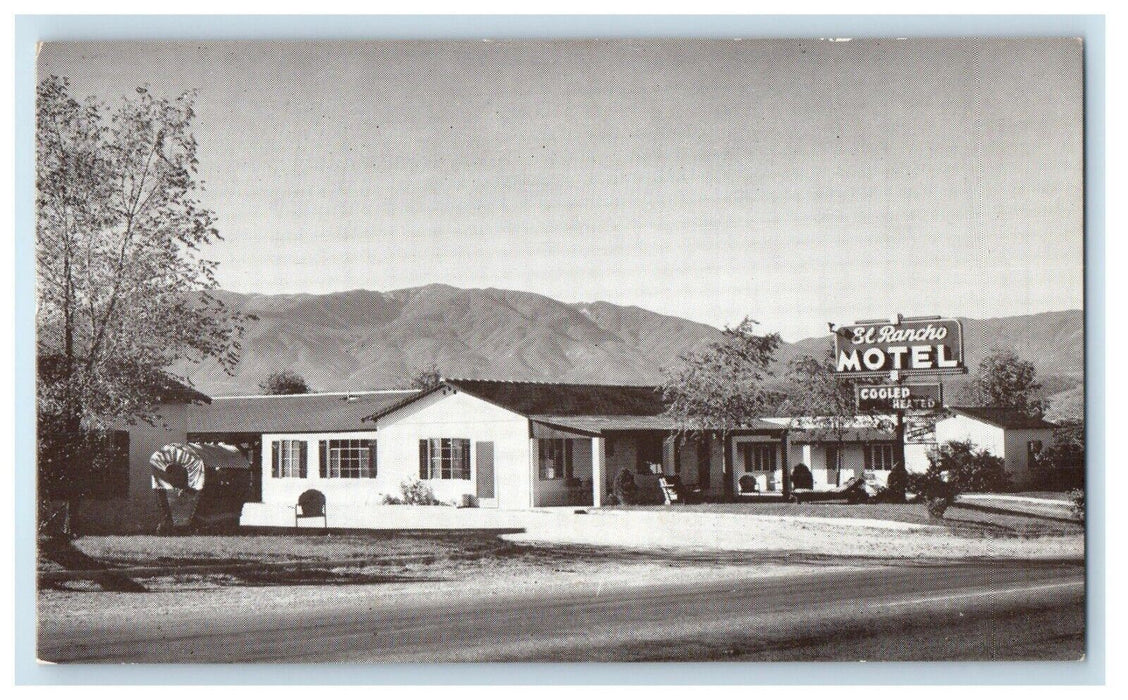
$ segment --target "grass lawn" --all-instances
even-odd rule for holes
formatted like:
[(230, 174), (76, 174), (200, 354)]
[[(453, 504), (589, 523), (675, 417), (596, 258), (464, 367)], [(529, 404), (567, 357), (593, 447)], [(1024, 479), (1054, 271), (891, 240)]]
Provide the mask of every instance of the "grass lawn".
[(627, 510), (659, 510), (760, 515), (889, 520), (914, 524), (947, 526), (961, 533), (1010, 536), (1030, 536), (1084, 533), (1084, 526), (1079, 523), (1067, 523), (1029, 516), (988, 513), (953, 506), (948, 509), (943, 520), (931, 519), (924, 503), (908, 504), (863, 504), (809, 503), (798, 504), (786, 503), (717, 503), (713, 504), (691, 504), (664, 506), (616, 506), (612, 508)]
[(492, 554), (513, 546), (492, 535), (479, 533), (465, 534), (387, 534), (373, 533), (344, 535), (302, 534), (287, 535), (103, 536), (86, 536), (75, 541), (75, 546), (89, 556), (116, 567), (296, 562), (363, 561), (397, 557), (475, 558)]

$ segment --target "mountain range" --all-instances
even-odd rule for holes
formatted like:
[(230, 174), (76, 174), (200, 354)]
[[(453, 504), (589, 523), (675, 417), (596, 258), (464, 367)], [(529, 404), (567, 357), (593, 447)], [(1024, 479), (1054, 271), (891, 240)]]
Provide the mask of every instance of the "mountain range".
[[(360, 290), (320, 295), (303, 294), (265, 295), (220, 291), (212, 293), (232, 309), (250, 316), (242, 342), (242, 359), (231, 376), (212, 362), (180, 369), (200, 390), (213, 396), (259, 393), (259, 383), (272, 372), (286, 369), (300, 374), (317, 392), (403, 387), (418, 370), (434, 365), (450, 377), (573, 382), (644, 384), (661, 382), (663, 369), (675, 366), (681, 354), (697, 350), (722, 336), (716, 327), (639, 308), (602, 302), (564, 303), (536, 293), (497, 289), (464, 289), (435, 284), (386, 292)], [(1056, 412), (1071, 415), (1080, 410), (1084, 370), (1083, 315), (1080, 309), (992, 319), (964, 319), (966, 362), (972, 370), (993, 347), (1010, 348), (1033, 363)], [(775, 373), (780, 377), (790, 360), (805, 354), (821, 356), (832, 341), (830, 334), (782, 344), (776, 354)], [(966, 378), (945, 382), (945, 394), (953, 397)]]

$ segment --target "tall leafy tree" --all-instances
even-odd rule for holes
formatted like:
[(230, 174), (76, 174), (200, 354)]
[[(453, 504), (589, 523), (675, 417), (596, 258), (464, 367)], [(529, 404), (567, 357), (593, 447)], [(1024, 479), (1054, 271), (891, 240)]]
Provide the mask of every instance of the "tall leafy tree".
[(852, 386), (849, 382), (840, 380), (835, 373), (833, 349), (829, 347), (822, 360), (806, 354), (789, 362), (787, 377), (791, 390), (782, 407), (784, 412), (792, 417), (791, 426), (814, 431), (813, 437), (823, 442), (834, 442), (837, 457), (835, 465), (836, 483), (840, 483), (841, 458), (847, 432), (857, 426), (855, 401)]
[[(678, 366), (665, 372), (665, 378), (661, 388), (667, 407), (666, 415), (674, 420), (680, 434), (695, 434), (699, 437), (715, 434), (726, 444), (728, 436), (734, 431), (751, 425), (754, 420), (764, 415), (773, 397), (763, 386), (772, 358), (781, 341), (779, 334), (756, 335), (756, 321), (745, 318), (738, 326), (724, 328), (722, 340), (712, 343), (702, 351), (682, 355)], [(730, 456), (727, 448), (721, 451), (726, 490), (732, 487)], [(788, 479), (786, 465), (784, 470), (785, 486)]]
[(974, 405), (1001, 408), (1011, 408), (1033, 415), (1039, 415), (1046, 409), (1042, 394), (1042, 386), (1037, 380), (1036, 371), (1032, 362), (1021, 359), (1013, 350), (996, 348), (980, 362), (976, 373), (962, 395), (962, 399)]
[(272, 372), (259, 386), (264, 393), (274, 395), (289, 395), (310, 393), (310, 389), (305, 379), (297, 373), (287, 370)]
[(415, 370), (411, 378), (410, 383), (411, 388), (417, 389), (425, 391), (438, 386), (442, 381), (442, 375), (441, 371), (436, 364), (433, 363), (425, 368), (420, 368)]
[(861, 428), (892, 429), (893, 423), (885, 416), (861, 413), (857, 410), (853, 383), (842, 379), (836, 372), (833, 346), (828, 348), (821, 360), (808, 354), (792, 360), (789, 364), (786, 378), (789, 384), (788, 396), (781, 406), (781, 410), (792, 417), (791, 426), (811, 430), (819, 441), (834, 443), (836, 450), (836, 483), (840, 483), (841, 459), (847, 434), (851, 430)]
[(203, 247), (220, 239), (215, 214), (200, 203), (196, 139), (192, 135), (194, 92), (171, 100), (156, 97), (142, 87), (111, 111), (91, 98), (81, 102), (70, 95), (66, 79), (52, 76), (41, 81), (37, 88), (36, 165), (37, 342), (38, 365), (37, 394), (42, 457), (45, 442), (58, 449), (45, 456), (72, 471), (71, 483), (81, 482), (84, 460), (81, 454), (68, 454), (86, 435), (122, 421), (155, 420), (158, 403), (180, 377), (170, 374), (173, 366), (212, 357), (229, 370), (237, 363), (242, 320), (207, 292), (216, 287), (216, 263), (200, 257)]

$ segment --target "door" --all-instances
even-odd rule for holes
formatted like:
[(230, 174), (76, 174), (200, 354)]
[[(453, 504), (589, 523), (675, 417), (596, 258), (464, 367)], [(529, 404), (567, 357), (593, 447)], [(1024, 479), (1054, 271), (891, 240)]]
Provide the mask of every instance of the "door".
[(650, 464), (659, 464), (659, 472), (663, 471), (661, 468), (663, 461), (664, 436), (660, 434), (643, 434), (636, 437), (637, 455), (636, 472), (642, 474), (653, 473)]
[(496, 507), (495, 475), (494, 458), (494, 443), (490, 441), (477, 441), (475, 458), (477, 471), (476, 480), (476, 495), (480, 506), (487, 507)]

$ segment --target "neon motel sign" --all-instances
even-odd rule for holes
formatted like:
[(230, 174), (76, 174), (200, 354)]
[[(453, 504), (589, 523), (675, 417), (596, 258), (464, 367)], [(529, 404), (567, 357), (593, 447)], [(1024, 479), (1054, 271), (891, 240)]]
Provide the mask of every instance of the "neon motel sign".
[(837, 373), (852, 376), (878, 376), (897, 371), (904, 376), (948, 374), (961, 374), (966, 372), (963, 362), (963, 345), (962, 326), (957, 319), (903, 321), (899, 323), (866, 323), (843, 326), (835, 331), (835, 368)]

